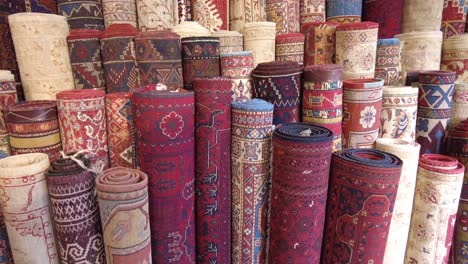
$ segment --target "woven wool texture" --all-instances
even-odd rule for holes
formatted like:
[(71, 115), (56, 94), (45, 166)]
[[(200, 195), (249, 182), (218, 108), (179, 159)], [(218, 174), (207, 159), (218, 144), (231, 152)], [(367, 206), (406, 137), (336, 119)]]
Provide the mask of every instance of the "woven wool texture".
[(454, 85), (456, 75), (454, 72), (440, 71), (432, 71), (427, 72), (423, 72), (419, 74), (419, 91), (416, 136), (416, 140), (421, 146), (421, 154), (426, 153), (441, 153), (444, 151), (443, 146), (446, 134), (450, 121), (451, 108), (453, 103)]
[(66, 39), (69, 32), (68, 26), (65, 17), (56, 15), (33, 13), (17, 13), (9, 16), (9, 22), (19, 67), (26, 100), (54, 100), (57, 93), (61, 91), (74, 89), (73, 77), (71, 68)]
[(42, 13), (53, 14), (57, 14), (58, 12), (57, 4), (56, 0), (26, 0), (22, 1), (18, 1), (20, 2), (24, 2), (25, 8), (24, 12)]
[(191, 21), (182, 21), (181, 23), (172, 28), (172, 31), (179, 35), (181, 39), (184, 38), (188, 37), (205, 36), (209, 36), (210, 34), (209, 30), (206, 28), (202, 26), (197, 22)]
[(328, 22), (318, 22), (316, 23), (309, 23), (302, 25), (301, 32), (305, 35), (304, 58), (304, 66), (312, 65), (316, 65), (331, 64), (335, 62), (335, 38), (336, 26), (339, 24)]
[(454, 36), (444, 40), (442, 48), (441, 70), (447, 70), (452, 71), (457, 73), (457, 80), (463, 82), (468, 82), (468, 34)]
[(117, 92), (130, 92), (139, 87), (140, 79), (138, 66), (136, 61), (135, 38), (138, 34), (138, 30), (129, 24), (113, 24), (104, 31), (101, 36), (101, 48), (107, 91), (108, 93)]
[(32, 101), (28, 102), (24, 102), (10, 106), (4, 111), (6, 124), (8, 130), (12, 155), (31, 153), (43, 153), (48, 154), (50, 162), (54, 162), (60, 155), (62, 148), (58, 118), (57, 113), (57, 104), (53, 101)]
[(133, 93), (113, 93), (111, 94), (107, 94), (105, 99), (106, 109), (107, 135), (109, 154), (109, 158), (111, 167), (127, 167), (131, 168), (135, 167), (135, 152), (133, 112), (133, 106), (132, 102), (133, 97)]
[(266, 1), (260, 0), (229, 0), (230, 8), (229, 6), (230, 23), (229, 21), (230, 30), (242, 32), (243, 28), (246, 23), (266, 21)]
[[(6, 226), (3, 215), (0, 210), (0, 242), (2, 246), (1, 245), (0, 252), (0, 263), (5, 264), (14, 264), (14, 261), (8, 236)], [(0, 152), (0, 159), (4, 158)]]
[(415, 0), (411, 1), (404, 1), (402, 24), (402, 33), (432, 31), (440, 30), (442, 20), (442, 16), (444, 1), (438, 0)]
[(275, 23), (271, 22), (253, 22), (251, 23), (247, 23), (245, 24), (242, 32), (244, 36), (244, 50), (253, 52), (254, 62), (254, 68), (260, 63), (274, 61), (275, 57), (275, 35), (276, 37)]
[(468, 10), (468, 3), (464, 0), (444, 0), (443, 10), (442, 17), (442, 24), (441, 29), (444, 34), (444, 39), (455, 35), (459, 35), (464, 34), (465, 30), (467, 14)]
[(134, 93), (135, 120), (138, 159), (141, 170), (148, 175), (149, 203), (151, 226), (151, 235), (153, 258), (153, 263), (165, 263), (168, 259), (177, 263), (195, 263), (196, 256), (195, 231), (194, 192), (195, 166), (194, 161), (195, 157), (194, 118), (194, 93), (183, 90), (179, 92), (155, 91), (153, 87), (143, 87)]
[[(148, 200), (148, 176), (144, 173), (140, 171), (128, 168), (117, 167), (105, 170), (96, 180), (96, 187), (100, 210), (107, 263), (123, 264), (126, 263), (151, 263), (151, 241), (150, 222)], [(119, 240), (115, 239), (115, 234), (119, 234)]]
[(101, 34), (101, 31), (95, 30), (80, 30), (76, 29), (71, 31), (67, 37), (67, 41), (69, 50), (71, 66), (73, 72), (73, 76), (75, 87), (75, 89), (105, 89), (105, 85), (104, 70), (101, 56), (101, 52), (99, 38)]
[(466, 114), (468, 111), (468, 84), (466, 83), (462, 83), (458, 82), (456, 83), (455, 84), (455, 89), (453, 97), (453, 104), (451, 110), (450, 122), (449, 127), (455, 127), (461, 122), (466, 119)]
[(403, 161), (402, 172), (393, 210), (391, 222), (387, 240), (384, 259), (383, 264), (404, 263), (406, 247), (410, 224), (417, 173), (420, 148), (418, 143), (406, 141), (398, 139), (384, 138), (379, 138), (376, 142), (376, 149), (388, 153), (395, 155)]
[(342, 130), (343, 128), (342, 144), (343, 148), (372, 148), (379, 134), (379, 123), (382, 106), (383, 80), (377, 79), (356, 79), (352, 80), (345, 80), (343, 83), (343, 117)]
[(366, 150), (349, 149), (333, 153), (326, 213), (326, 220), (322, 252), (322, 263), (372, 263), (379, 264), (383, 263), (388, 234), (402, 169), (402, 161), (394, 155), (372, 149)]
[(276, 125), (294, 122), (298, 122), (300, 117), (300, 107), (301, 81), (302, 68), (296, 62), (267, 62), (259, 64), (252, 72), (253, 92), (253, 97), (262, 99), (274, 104), (275, 108), (274, 109), (273, 124)]
[(232, 31), (220, 30), (210, 35), (213, 37), (218, 37), (220, 41), (220, 54), (227, 53), (235, 52), (239, 52), (243, 51), (243, 35), (236, 31)]
[(418, 89), (413, 87), (405, 86), (384, 86), (383, 90), (382, 107), (380, 118), (380, 122), (379, 137), (384, 138), (393, 138), (407, 141), (414, 142), (416, 137), (416, 129), (418, 105)]
[(140, 82), (142, 86), (153, 84), (161, 83), (165, 85), (171, 90), (175, 90), (183, 87), (181, 48), (180, 37), (176, 34), (169, 31), (150, 31), (141, 33), (135, 38), (136, 52), (136, 58), (138, 65), (140, 78)]
[(331, 130), (334, 136), (333, 143), (333, 151), (341, 150), (342, 118), (342, 88), (343, 84), (342, 79), (342, 68), (337, 65), (312, 65), (305, 68), (303, 77), (304, 81), (302, 100), (302, 118), (303, 122), (318, 126), (322, 126)]
[(393, 38), (397, 34), (401, 34), (401, 22), (403, 14), (403, 4), (404, 0), (394, 0), (390, 1), (384, 0), (363, 0), (363, 8), (362, 12), (363, 14), (362, 21), (368, 21), (375, 22), (379, 24), (379, 38)]
[(300, 65), (303, 65), (304, 53), (304, 44), (305, 38), (304, 34), (300, 33), (290, 33), (286, 34), (281, 34), (276, 36), (275, 47), (275, 61), (291, 61), (296, 62)]
[(14, 78), (10, 71), (0, 71), (0, 155), (9, 155), (10, 151), (8, 131), (6, 125), (3, 112), (6, 108), (14, 104), (18, 101), (17, 96)]
[(190, 0), (177, 0), (178, 12), (178, 18), (180, 23), (182, 23), (186, 21), (191, 21), (193, 16), (192, 15), (192, 1)]
[(281, 34), (299, 32), (300, 28), (300, 1), (292, 0), (266, 0), (266, 15), (267, 21), (270, 21), (276, 23), (276, 34)]
[(300, 22), (301, 26), (304, 24), (308, 23), (319, 22), (325, 22), (326, 20), (326, 0), (300, 0)]
[(104, 30), (104, 25), (103, 12), (102, 7), (101, 0), (57, 0), (58, 14), (66, 17), (70, 29), (87, 29)]
[(220, 76), (220, 66), (219, 39), (215, 37), (191, 37), (187, 38), (183, 38), (181, 42), (182, 46), (182, 60), (184, 88), (188, 90), (193, 90), (192, 82), (194, 78), (209, 77), (213, 77)]
[(14, 46), (11, 34), (10, 27), (8, 23), (8, 14), (0, 14), (0, 36), (2, 40), (0, 43), (0, 69), (12, 71), (10, 72), (14, 75), (13, 82), (16, 78), (17, 84), (17, 92), (19, 97), (22, 98), (24, 97), (22, 87), (19, 79), (20, 77)]
[(326, 0), (326, 11), (327, 19), (326, 17), (327, 22), (346, 23), (350, 23), (361, 22), (362, 8), (362, 0)]
[(271, 175), (270, 159), (273, 110), (273, 105), (260, 99), (254, 99), (249, 101), (232, 103), (232, 153), (231, 157), (232, 173), (232, 263), (252, 263), (258, 264), (266, 262), (268, 203)]
[(91, 166), (98, 168), (101, 166), (107, 168), (109, 164), (108, 151), (106, 122), (105, 109), (105, 94), (103, 90), (77, 90), (73, 91), (68, 91), (57, 94), (57, 106), (63, 151), (66, 153), (85, 151), (91, 160)]
[[(51, 206), (51, 212), (54, 222), (54, 229), (61, 261), (64, 263), (77, 263), (81, 262), (88, 263), (105, 264), (105, 258), (104, 247), (99, 214), (99, 209), (95, 191), (95, 179), (94, 174), (84, 169), (70, 158), (61, 158), (52, 163), (51, 166), (46, 173), (47, 185), (49, 191)], [(81, 155), (75, 157), (89, 167), (89, 161)]]
[(399, 39), (395, 38), (389, 39), (379, 39), (377, 42), (377, 50), (375, 72), (375, 78), (379, 78), (384, 80), (384, 85), (398, 85), (400, 76), (400, 43)]
[(252, 86), (251, 73), (254, 68), (253, 55), (251, 51), (244, 51), (246, 52), (241, 52), (225, 53), (220, 55), (221, 72), (222, 76), (226, 76), (231, 78), (232, 84), (233, 97), (233, 101), (246, 101), (252, 98)]
[(133, 26), (133, 27), (137, 27), (137, 17), (136, 0), (102, 0), (103, 16), (106, 30), (113, 24), (129, 24)]
[(450, 157), (436, 154), (425, 154), (420, 157), (417, 175), (416, 187), (409, 235), (405, 258), (405, 262), (415, 261), (419, 263), (429, 262), (434, 263), (447, 263), (449, 257), (450, 247), (453, 235), (464, 175), (464, 166), (455, 159)]
[(8, 157), (0, 160), (0, 187), (3, 193), (0, 197), (1, 207), (12, 249), (15, 263), (42, 263), (59, 264), (59, 257), (56, 248), (56, 242), (54, 236), (54, 232), (51, 220), (49, 198), (45, 174), (50, 164), (47, 154), (37, 153), (24, 154)]
[(327, 196), (333, 135), (331, 131), (325, 128), (301, 123), (279, 125), (273, 133), (273, 163), (270, 215), (270, 229), (268, 261), (272, 263), (285, 263), (289, 262), (298, 263), (319, 263), (322, 243), (322, 237), (325, 219), (325, 212)]
[(229, 30), (229, 1), (223, 0), (192, 0), (193, 16), (193, 20), (199, 23), (203, 26), (209, 29), (210, 32), (212, 33), (219, 30)]
[(138, 17), (138, 25), (141, 31), (152, 30), (170, 30), (173, 26), (177, 25), (179, 20), (178, 15), (178, 5), (177, 0), (157, 0), (153, 1), (147, 0), (136, 0), (137, 11)]

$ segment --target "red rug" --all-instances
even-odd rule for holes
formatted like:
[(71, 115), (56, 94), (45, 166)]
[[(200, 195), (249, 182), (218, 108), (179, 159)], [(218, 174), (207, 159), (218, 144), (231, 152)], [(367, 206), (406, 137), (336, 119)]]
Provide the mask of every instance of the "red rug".
[(0, 37), (3, 41), (0, 41), (0, 69), (6, 70), (10, 70), (14, 75), (17, 82), (17, 86), (16, 87), (19, 100), (24, 100), (24, 95), (22, 87), (20, 81), (20, 76), (19, 69), (17, 64), (15, 51), (11, 34), (8, 22), (8, 15), (9, 14), (5, 13), (0, 15)]
[(451, 37), (451, 36), (464, 34), (465, 30), (468, 9), (468, 5), (467, 5), (465, 0), (444, 0), (444, 4), (442, 16), (442, 23), (441, 30), (444, 34), (444, 38)]
[(396, 35), (401, 33), (401, 25), (403, 14), (403, 4), (404, 0), (363, 0), (362, 21), (369, 21), (378, 23), (379, 25), (378, 38), (392, 38)]
[(308, 23), (301, 26), (301, 31), (305, 36), (304, 59), (304, 66), (312, 65), (331, 64), (335, 63), (335, 35), (337, 23), (325, 22), (320, 23)]

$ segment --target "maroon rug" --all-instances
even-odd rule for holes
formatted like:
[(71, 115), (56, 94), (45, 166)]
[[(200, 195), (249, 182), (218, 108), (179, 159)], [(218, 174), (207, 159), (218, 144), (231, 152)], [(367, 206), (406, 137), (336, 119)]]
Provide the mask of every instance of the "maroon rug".
[(403, 14), (403, 4), (404, 0), (363, 0), (363, 4), (362, 21), (369, 21), (379, 23), (378, 38), (392, 38), (396, 35), (401, 33), (401, 25)]

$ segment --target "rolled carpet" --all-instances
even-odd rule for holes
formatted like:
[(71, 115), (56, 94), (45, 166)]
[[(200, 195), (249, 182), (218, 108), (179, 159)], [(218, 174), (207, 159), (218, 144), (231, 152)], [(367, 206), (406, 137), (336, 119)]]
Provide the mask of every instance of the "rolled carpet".
[(251, 22), (245, 24), (242, 32), (244, 36), (244, 51), (253, 51), (254, 64), (254, 68), (260, 63), (274, 61), (275, 59), (275, 44), (276, 28), (276, 24), (272, 22)]
[(45, 173), (50, 165), (49, 160), (47, 155), (42, 153), (33, 153), (29, 154), (22, 154), (5, 158), (0, 160), (0, 185), (3, 194), (0, 197), (1, 207), (11, 246), (15, 263), (45, 263), (56, 264), (60, 263), (58, 254), (56, 248), (56, 244), (50, 211), (49, 197), (48, 192)]
[(443, 7), (445, 1), (437, 0), (415, 0), (411, 1), (404, 1), (402, 24), (402, 33), (430, 31), (439, 31), (441, 27)]
[(157, 91), (152, 87), (144, 87), (134, 92), (134, 104), (137, 150), (140, 169), (148, 175), (149, 203), (151, 226), (151, 232), (153, 263), (165, 263), (168, 259), (180, 263), (195, 263), (196, 256), (195, 233), (194, 190), (195, 169), (194, 113), (194, 96), (193, 92), (182, 90), (178, 92), (162, 91)]
[(285, 62), (271, 62), (261, 63), (252, 71), (253, 89), (253, 97), (263, 99), (275, 105), (273, 120), (273, 124), (277, 125), (294, 122), (298, 122), (300, 118), (300, 108), (301, 80), (302, 68), (295, 62), (283, 61)]
[[(195, 179), (196, 199), (197, 263), (231, 263), (231, 209), (231, 169), (230, 165), (231, 153), (231, 103), (232, 99), (231, 80), (224, 77), (194, 79), (193, 85), (195, 94), (195, 122), (196, 154)], [(218, 250), (213, 252), (214, 247)]]
[(89, 166), (90, 161), (80, 154), (72, 157), (74, 158), (61, 158), (52, 163), (50, 168), (46, 172), (47, 185), (49, 192), (51, 207), (51, 212), (54, 222), (54, 229), (61, 261), (65, 263), (75, 263), (84, 262), (100, 264), (105, 264), (105, 257), (103, 240), (98, 205), (95, 192), (95, 177), (93, 173), (85, 169), (73, 159), (75, 159), (82, 163), (85, 167)]
[(419, 91), (416, 136), (416, 140), (421, 146), (421, 154), (428, 153), (441, 154), (444, 150), (443, 146), (446, 134), (450, 121), (451, 108), (453, 103), (454, 86), (456, 75), (454, 72), (446, 71), (428, 71), (419, 73)]
[(467, 118), (466, 114), (468, 111), (468, 83), (455, 82), (455, 89), (453, 97), (453, 104), (451, 110), (450, 122), (449, 127), (454, 127), (458, 125), (458, 124)]
[(397, 34), (401, 34), (401, 25), (403, 13), (404, 0), (394, 0), (390, 1), (382, 0), (363, 0), (362, 20), (365, 21), (375, 22), (379, 24), (379, 32), (378, 37), (383, 39), (384, 38), (393, 38)]
[(352, 23), (361, 22), (362, 10), (362, 0), (326, 0), (326, 8), (327, 22), (346, 23)]
[(419, 163), (415, 194), (409, 235), (405, 258), (405, 262), (425, 263), (429, 262), (434, 263), (447, 263), (449, 258), (450, 246), (451, 245), (463, 181), (465, 168), (457, 159), (442, 155), (434, 154), (423, 154), (420, 158)]
[(58, 14), (66, 17), (70, 29), (85, 29), (104, 30), (104, 21), (101, 0), (57, 0)]
[(266, 0), (266, 15), (267, 21), (270, 21), (276, 23), (276, 30), (277, 34), (282, 34), (299, 32), (300, 28), (300, 1), (296, 0)]
[(379, 264), (383, 263), (388, 234), (402, 169), (402, 161), (395, 155), (372, 149), (365, 150), (353, 149), (349, 149), (333, 153), (326, 213), (326, 220), (323, 243), (322, 256), (322, 263), (370, 263)]
[(318, 22), (316, 23), (310, 23), (302, 25), (301, 32), (305, 34), (304, 61), (304, 66), (313, 65), (331, 64), (335, 63), (335, 35), (337, 23), (327, 22)]
[(268, 206), (271, 177), (271, 167), (270, 163), (273, 110), (273, 105), (260, 99), (254, 99), (249, 101), (232, 103), (232, 145), (231, 160), (232, 168), (232, 259), (232, 263), (251, 263), (260, 264), (266, 261)]
[(16, 87), (13, 74), (9, 71), (0, 71), (0, 155), (4, 156), (11, 154), (10, 149), (8, 132), (4, 117), (3, 111), (9, 106), (14, 105), (18, 100), (17, 94)]
[(444, 38), (448, 38), (456, 35), (460, 35), (464, 34), (465, 30), (468, 7), (466, 4), (465, 0), (444, 0), (442, 15), (442, 23), (441, 30), (444, 34)]
[(192, 20), (192, 1), (190, 0), (177, 0), (178, 12), (178, 16), (180, 24), (181, 23)]
[(300, 22), (301, 26), (307, 23), (320, 22), (325, 22), (326, 20), (326, 0), (314, 0), (310, 1), (304, 0), (300, 0)]
[(56, 0), (25, 0), (19, 2), (23, 2), (25, 6), (25, 12), (42, 13), (52, 14), (56, 14), (58, 13), (57, 4)]
[(229, 1), (221, 0), (192, 0), (193, 20), (199, 23), (203, 26), (209, 29), (210, 32), (212, 33), (219, 30), (229, 30)]
[(103, 14), (104, 21), (106, 30), (112, 25), (115, 24), (128, 24), (134, 27), (138, 27), (137, 24), (137, 19), (136, 0), (102, 0)]
[(178, 13), (178, 0), (171, 0), (167, 1), (163, 0), (148, 1), (144, 0), (136, 0), (137, 13), (138, 17), (138, 26), (141, 31), (156, 30), (169, 30), (173, 27), (178, 24), (179, 20)]
[(267, 21), (266, 16), (266, 1), (254, 0), (240, 0), (236, 1), (229, 1), (229, 15), (230, 20), (229, 22), (230, 30), (241, 32), (243, 28), (246, 23), (255, 22)]
[(232, 82), (233, 101), (244, 101), (252, 99), (252, 84), (251, 73), (254, 68), (253, 53), (250, 51), (244, 51), (240, 52), (227, 53), (221, 54), (220, 58), (221, 70), (221, 75), (224, 76), (230, 77)]
[(342, 79), (342, 67), (330, 64), (328, 65), (313, 65), (305, 67), (303, 76), (304, 82), (302, 101), (302, 119), (304, 123), (308, 123), (313, 125), (322, 126), (329, 129), (333, 132), (333, 151), (341, 150), (342, 146), (341, 140), (342, 128), (342, 88), (343, 84)]
[(343, 131), (342, 140), (342, 148), (373, 148), (375, 141), (378, 137), (379, 133), (379, 123), (382, 106), (383, 80), (379, 79), (355, 79), (353, 80), (345, 80), (343, 83), (343, 122), (342, 127)]
[(236, 31), (219, 30), (215, 32), (210, 36), (219, 38), (220, 42), (220, 54), (226, 53), (239, 52), (243, 51), (243, 35)]
[(319, 263), (322, 244), (322, 236), (324, 227), (328, 185), (333, 135), (331, 131), (325, 128), (301, 123), (279, 125), (273, 132), (273, 163), (270, 215), (270, 230), (268, 259), (269, 263)]
[[(0, 210), (0, 243), (2, 246), (0, 249), (0, 263), (5, 264), (14, 264), (14, 261), (8, 236), (7, 230), (3, 215)], [(0, 153), (0, 159), (7, 157), (5, 156), (1, 156), (4, 154)]]
[(18, 97), (24, 100), (23, 88), (22, 88), (20, 80), (20, 75), (17, 62), (15, 51), (10, 28), (8, 21), (8, 15), (8, 13), (0, 14), (0, 36), (2, 40), (0, 43), (0, 69), (5, 70), (11, 71), (14, 76), (12, 81), (19, 81), (15, 84), (17, 89)]
[(457, 81), (468, 82), (468, 33), (463, 35), (459, 35), (448, 38), (443, 41), (441, 63), (440, 70), (447, 70), (452, 71), (457, 73)]
[(377, 42), (377, 50), (375, 72), (375, 78), (384, 79), (384, 85), (398, 85), (400, 78), (400, 43), (399, 39), (395, 38), (391, 38), (387, 39), (379, 39)]
[(141, 171), (129, 168), (116, 167), (106, 170), (96, 178), (96, 188), (101, 215), (101, 219), (107, 263), (123, 264), (130, 263), (151, 263), (152, 254), (151, 253), (150, 221), (148, 203), (148, 176)]
[(303, 65), (304, 53), (304, 44), (305, 38), (304, 34), (300, 33), (290, 33), (286, 34), (281, 34), (276, 36), (275, 53), (275, 61), (291, 61), (296, 62), (300, 65)]
[(396, 156), (401, 159), (403, 163), (401, 176), (393, 210), (391, 222), (387, 240), (384, 259), (383, 263), (387, 264), (398, 263), (404, 263), (407, 240), (409, 232), (415, 189), (418, 165), (420, 146), (418, 143), (398, 139), (386, 138), (379, 138), (376, 142), (376, 149)]

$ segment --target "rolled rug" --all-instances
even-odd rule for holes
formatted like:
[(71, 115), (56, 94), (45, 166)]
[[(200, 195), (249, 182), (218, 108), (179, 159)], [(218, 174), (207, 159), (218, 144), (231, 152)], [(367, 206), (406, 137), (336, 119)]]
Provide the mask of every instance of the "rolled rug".
[(266, 16), (266, 1), (256, 0), (240, 0), (238, 1), (229, 1), (229, 22), (230, 30), (237, 31), (242, 33), (243, 28), (246, 23), (255, 22), (267, 21)]
[(5, 158), (0, 160), (0, 187), (3, 193), (0, 197), (1, 207), (11, 246), (15, 263), (45, 263), (56, 264), (60, 263), (56, 248), (56, 244), (50, 211), (49, 197), (45, 173), (50, 165), (49, 160), (47, 155), (42, 153), (33, 153), (29, 154), (22, 154)]
[(416, 129), (418, 105), (418, 89), (413, 87), (405, 86), (383, 86), (382, 108), (380, 118), (380, 122), (379, 137), (384, 138), (391, 138), (404, 140), (410, 142), (414, 142), (416, 138)]
[(19, 13), (8, 16), (8, 18), (15, 49), (23, 87), (26, 100), (55, 100), (55, 95), (62, 91), (74, 89), (73, 77), (67, 45), (66, 38), (69, 32), (68, 25), (65, 17), (56, 15), (35, 13)]
[(171, 30), (174, 26), (178, 24), (179, 20), (178, 14), (179, 10), (177, 0), (168, 0), (170, 1), (160, 0), (151, 1), (143, 0), (136, 0), (137, 13), (138, 17), (138, 26), (141, 31), (154, 30)]
[(134, 27), (128, 24), (114, 24), (106, 28), (103, 32), (100, 37), (102, 55), (107, 91), (108, 93), (117, 92), (130, 92), (139, 87), (140, 79), (138, 66), (136, 61), (135, 38), (138, 34), (138, 30)]
[(468, 111), (468, 83), (455, 82), (455, 89), (453, 97), (453, 104), (451, 110), (450, 122), (449, 127), (454, 127), (467, 118), (466, 114)]
[(275, 61), (292, 61), (297, 63), (302, 66), (304, 57), (304, 44), (305, 38), (304, 34), (300, 33), (290, 33), (286, 34), (281, 34), (276, 36), (275, 51)]
[(42, 13), (53, 14), (57, 14), (58, 12), (56, 0), (26, 0), (20, 2), (24, 2), (25, 8), (24, 12)]
[(326, 0), (326, 11), (327, 19), (326, 17), (327, 22), (346, 23), (352, 23), (361, 22), (362, 10), (362, 0)]
[(413, 1), (404, 1), (403, 11), (402, 26), (402, 33), (416, 32), (433, 31), (439, 31), (441, 26), (443, 8), (445, 0), (444, 1), (436, 0), (415, 0)]
[(434, 154), (422, 154), (419, 160), (419, 163), (410, 229), (406, 251), (405, 259), (405, 263), (413, 262), (418, 263), (448, 263), (450, 248), (453, 236), (455, 221), (457, 213), (463, 181), (465, 168), (457, 159), (442, 155)]
[(19, 81), (15, 84), (19, 98), (24, 99), (23, 89), (21, 85), (20, 79), (20, 75), (17, 62), (14, 46), (8, 21), (8, 13), (3, 13), (5, 14), (0, 14), (0, 36), (2, 40), (0, 43), (0, 69), (5, 70), (11, 71), (14, 76), (12, 81)]
[(60, 152), (62, 147), (57, 109), (57, 104), (53, 101), (30, 101), (28, 102), (23, 102), (9, 106), (4, 112), (7, 128), (9, 135), (11, 150), (12, 155), (31, 153), (44, 153), (48, 155), (50, 161), (53, 162), (60, 157)]
[(274, 61), (275, 57), (275, 44), (276, 28), (276, 24), (272, 22), (251, 22), (245, 24), (242, 33), (244, 36), (244, 51), (253, 51), (254, 63), (254, 68), (260, 63)]
[(109, 166), (107, 135), (105, 105), (105, 94), (103, 90), (76, 90), (74, 91), (68, 91), (57, 94), (57, 106), (63, 151), (67, 153), (84, 151), (86, 155), (91, 161), (91, 167), (96, 170), (101, 170)]
[(254, 99), (249, 101), (232, 103), (232, 150), (231, 154), (232, 176), (232, 263), (251, 263), (260, 264), (266, 261), (268, 206), (271, 177), (271, 142), (273, 111), (273, 105), (260, 99)]
[(372, 262), (376, 264), (383, 263), (388, 234), (402, 169), (402, 161), (395, 155), (372, 149), (348, 149), (333, 153), (326, 213), (322, 253), (322, 263), (365, 263)]
[(138, 27), (137, 23), (137, 19), (136, 0), (101, 0), (103, 9), (103, 16), (106, 29), (110, 27), (111, 25), (116, 24), (129, 24), (134, 27)]
[(192, 0), (193, 20), (199, 23), (203, 26), (209, 29), (210, 32), (212, 33), (219, 30), (229, 30), (229, 1), (221, 0)]
[(395, 38), (391, 38), (387, 39), (379, 39), (377, 42), (377, 50), (375, 72), (375, 78), (379, 78), (384, 80), (384, 85), (398, 85), (400, 80), (400, 43), (399, 39)]
[(172, 28), (172, 31), (179, 35), (181, 39), (184, 38), (188, 37), (205, 36), (209, 36), (210, 34), (209, 30), (201, 25), (197, 22), (193, 21), (182, 21), (177, 25)]
[[(14, 261), (8, 236), (6, 226), (3, 215), (0, 210), (0, 243), (2, 244), (2, 248), (0, 250), (0, 255), (1, 253), (0, 259), (0, 263), (5, 264), (14, 264)], [(0, 159), (6, 158), (8, 156), (5, 154), (0, 153)]]
[(308, 23), (319, 22), (325, 22), (326, 20), (326, 0), (314, 0), (310, 1), (304, 0), (300, 0), (300, 22), (301, 26), (304, 24)]
[(220, 67), (219, 38), (213, 37), (190, 37), (181, 39), (182, 49), (183, 86), (187, 90), (193, 90), (192, 82), (194, 78), (207, 77), (213, 77), (220, 76)]
[(233, 97), (233, 101), (246, 101), (252, 99), (252, 84), (251, 73), (254, 68), (253, 53), (250, 51), (242, 51), (244, 52), (225, 53), (220, 55), (221, 73), (222, 76), (226, 76), (231, 78), (232, 84)]
[(335, 63), (335, 35), (337, 23), (327, 22), (321, 22), (319, 23), (310, 23), (302, 25), (301, 32), (305, 34), (304, 61), (304, 66), (313, 65), (331, 64)]
[(134, 92), (134, 104), (137, 150), (140, 169), (147, 174), (149, 179), (149, 208), (150, 215), (153, 263), (165, 263), (168, 259), (180, 263), (195, 263), (196, 258), (195, 231), (194, 191), (195, 170), (194, 105), (194, 92), (182, 90), (177, 92), (163, 91), (157, 91), (152, 87), (144, 87)]
[(13, 74), (9, 71), (0, 71), (0, 156), (8, 156), (12, 153), (10, 151), (8, 131), (6, 125), (3, 112), (7, 107), (15, 104), (18, 100), (17, 94), (16, 87)]
[(102, 32), (98, 30), (75, 29), (70, 31), (70, 33), (67, 37), (67, 41), (69, 50), (71, 65), (75, 87), (75, 89), (105, 89), (104, 67), (102, 59), (99, 39)]
[(362, 21), (368, 21), (375, 22), (379, 24), (379, 38), (393, 38), (397, 34), (401, 34), (401, 24), (403, 13), (404, 0), (395, 0), (391, 1), (381, 0), (363, 0)]
[(468, 82), (468, 34), (453, 36), (444, 40), (442, 48), (441, 70), (446, 70), (453, 71), (457, 73), (457, 80), (463, 82)]
[(179, 23), (181, 23), (192, 20), (192, 1), (190, 0), (177, 0), (178, 9), (178, 13)]
[(274, 104), (273, 124), (276, 125), (294, 122), (299, 122), (300, 118), (300, 108), (301, 80), (302, 68), (297, 63), (285, 61), (286, 62), (271, 62), (261, 63), (252, 71), (253, 93), (253, 98), (259, 98)]
[(419, 81), (420, 85), (419, 90), (416, 135), (416, 140), (421, 146), (421, 154), (428, 153), (440, 154), (444, 151), (444, 146), (445, 137), (450, 121), (451, 108), (453, 103), (454, 86), (456, 75), (454, 72), (446, 71), (428, 71), (419, 73)]
[(448, 38), (452, 36), (464, 34), (465, 30), (467, 14), (468, 10), (468, 6), (464, 0), (444, 0), (442, 15), (442, 23), (441, 30), (444, 34), (444, 38)]
[(239, 52), (243, 51), (243, 35), (236, 31), (219, 30), (215, 32), (210, 36), (219, 38), (220, 42), (220, 54), (226, 53)]
[(57, 0), (58, 13), (66, 17), (70, 29), (87, 29), (104, 30), (104, 21), (101, 0)]
[(379, 123), (382, 106), (383, 80), (379, 79), (355, 79), (353, 80), (345, 80), (343, 83), (343, 120), (342, 127), (343, 131), (342, 140), (342, 148), (373, 148), (375, 141), (378, 137), (379, 133)]
[(375, 72), (376, 55), (377, 47), (378, 25), (377, 23), (369, 22), (364, 22), (360, 23), (353, 23), (338, 25), (336, 29), (336, 64), (343, 67), (343, 79), (374, 78)]
[(148, 31), (139, 33), (135, 38), (136, 52), (136, 60), (138, 64), (140, 79), (140, 83), (142, 86), (161, 83), (165, 85), (171, 90), (182, 88), (183, 84), (182, 69), (181, 46), (179, 35), (169, 31)]
[(97, 199), (95, 189), (95, 175), (86, 169), (84, 169), (90, 165), (90, 161), (81, 154), (72, 156), (72, 157), (61, 158), (52, 163), (50, 168), (46, 171), (47, 186), (49, 191), (51, 206), (51, 212), (60, 258), (63, 263), (73, 263), (84, 262), (100, 264), (105, 264), (105, 259), (104, 246)]
[(148, 176), (141, 171), (129, 168), (116, 167), (106, 170), (96, 178), (96, 188), (101, 215), (101, 219), (107, 263), (121, 264), (132, 263), (151, 263), (152, 256), (151, 249), (151, 240), (150, 223), (148, 203)]
[(302, 119), (304, 123), (308, 123), (313, 125), (322, 126), (329, 129), (333, 132), (333, 151), (341, 150), (342, 146), (341, 140), (342, 128), (342, 88), (343, 84), (342, 79), (342, 67), (330, 64), (328, 65), (313, 65), (305, 67), (303, 79), (304, 83), (302, 101)]
[(319, 263), (322, 244), (322, 236), (324, 227), (328, 185), (333, 135), (331, 131), (325, 128), (301, 123), (279, 125), (274, 131), (272, 140), (273, 150), (273, 165), (271, 194), (270, 219), (269, 223), (270, 227), (268, 261), (272, 263)]
[(386, 138), (379, 138), (376, 142), (376, 149), (396, 156), (401, 159), (403, 163), (401, 176), (393, 210), (392, 217), (385, 250), (385, 254), (383, 263), (387, 264), (400, 263), (404, 263), (407, 240), (409, 232), (415, 189), (418, 166), (420, 147), (418, 143), (398, 139)]
[(275, 22), (276, 26), (276, 34), (282, 34), (300, 32), (300, 1), (294, 0), (266, 0), (266, 15), (267, 21)]
[(107, 134), (110, 166), (113, 167), (125, 167), (134, 168), (136, 164), (135, 159), (135, 144), (134, 127), (133, 98), (133, 93), (113, 93), (111, 94), (107, 94), (105, 98)]

